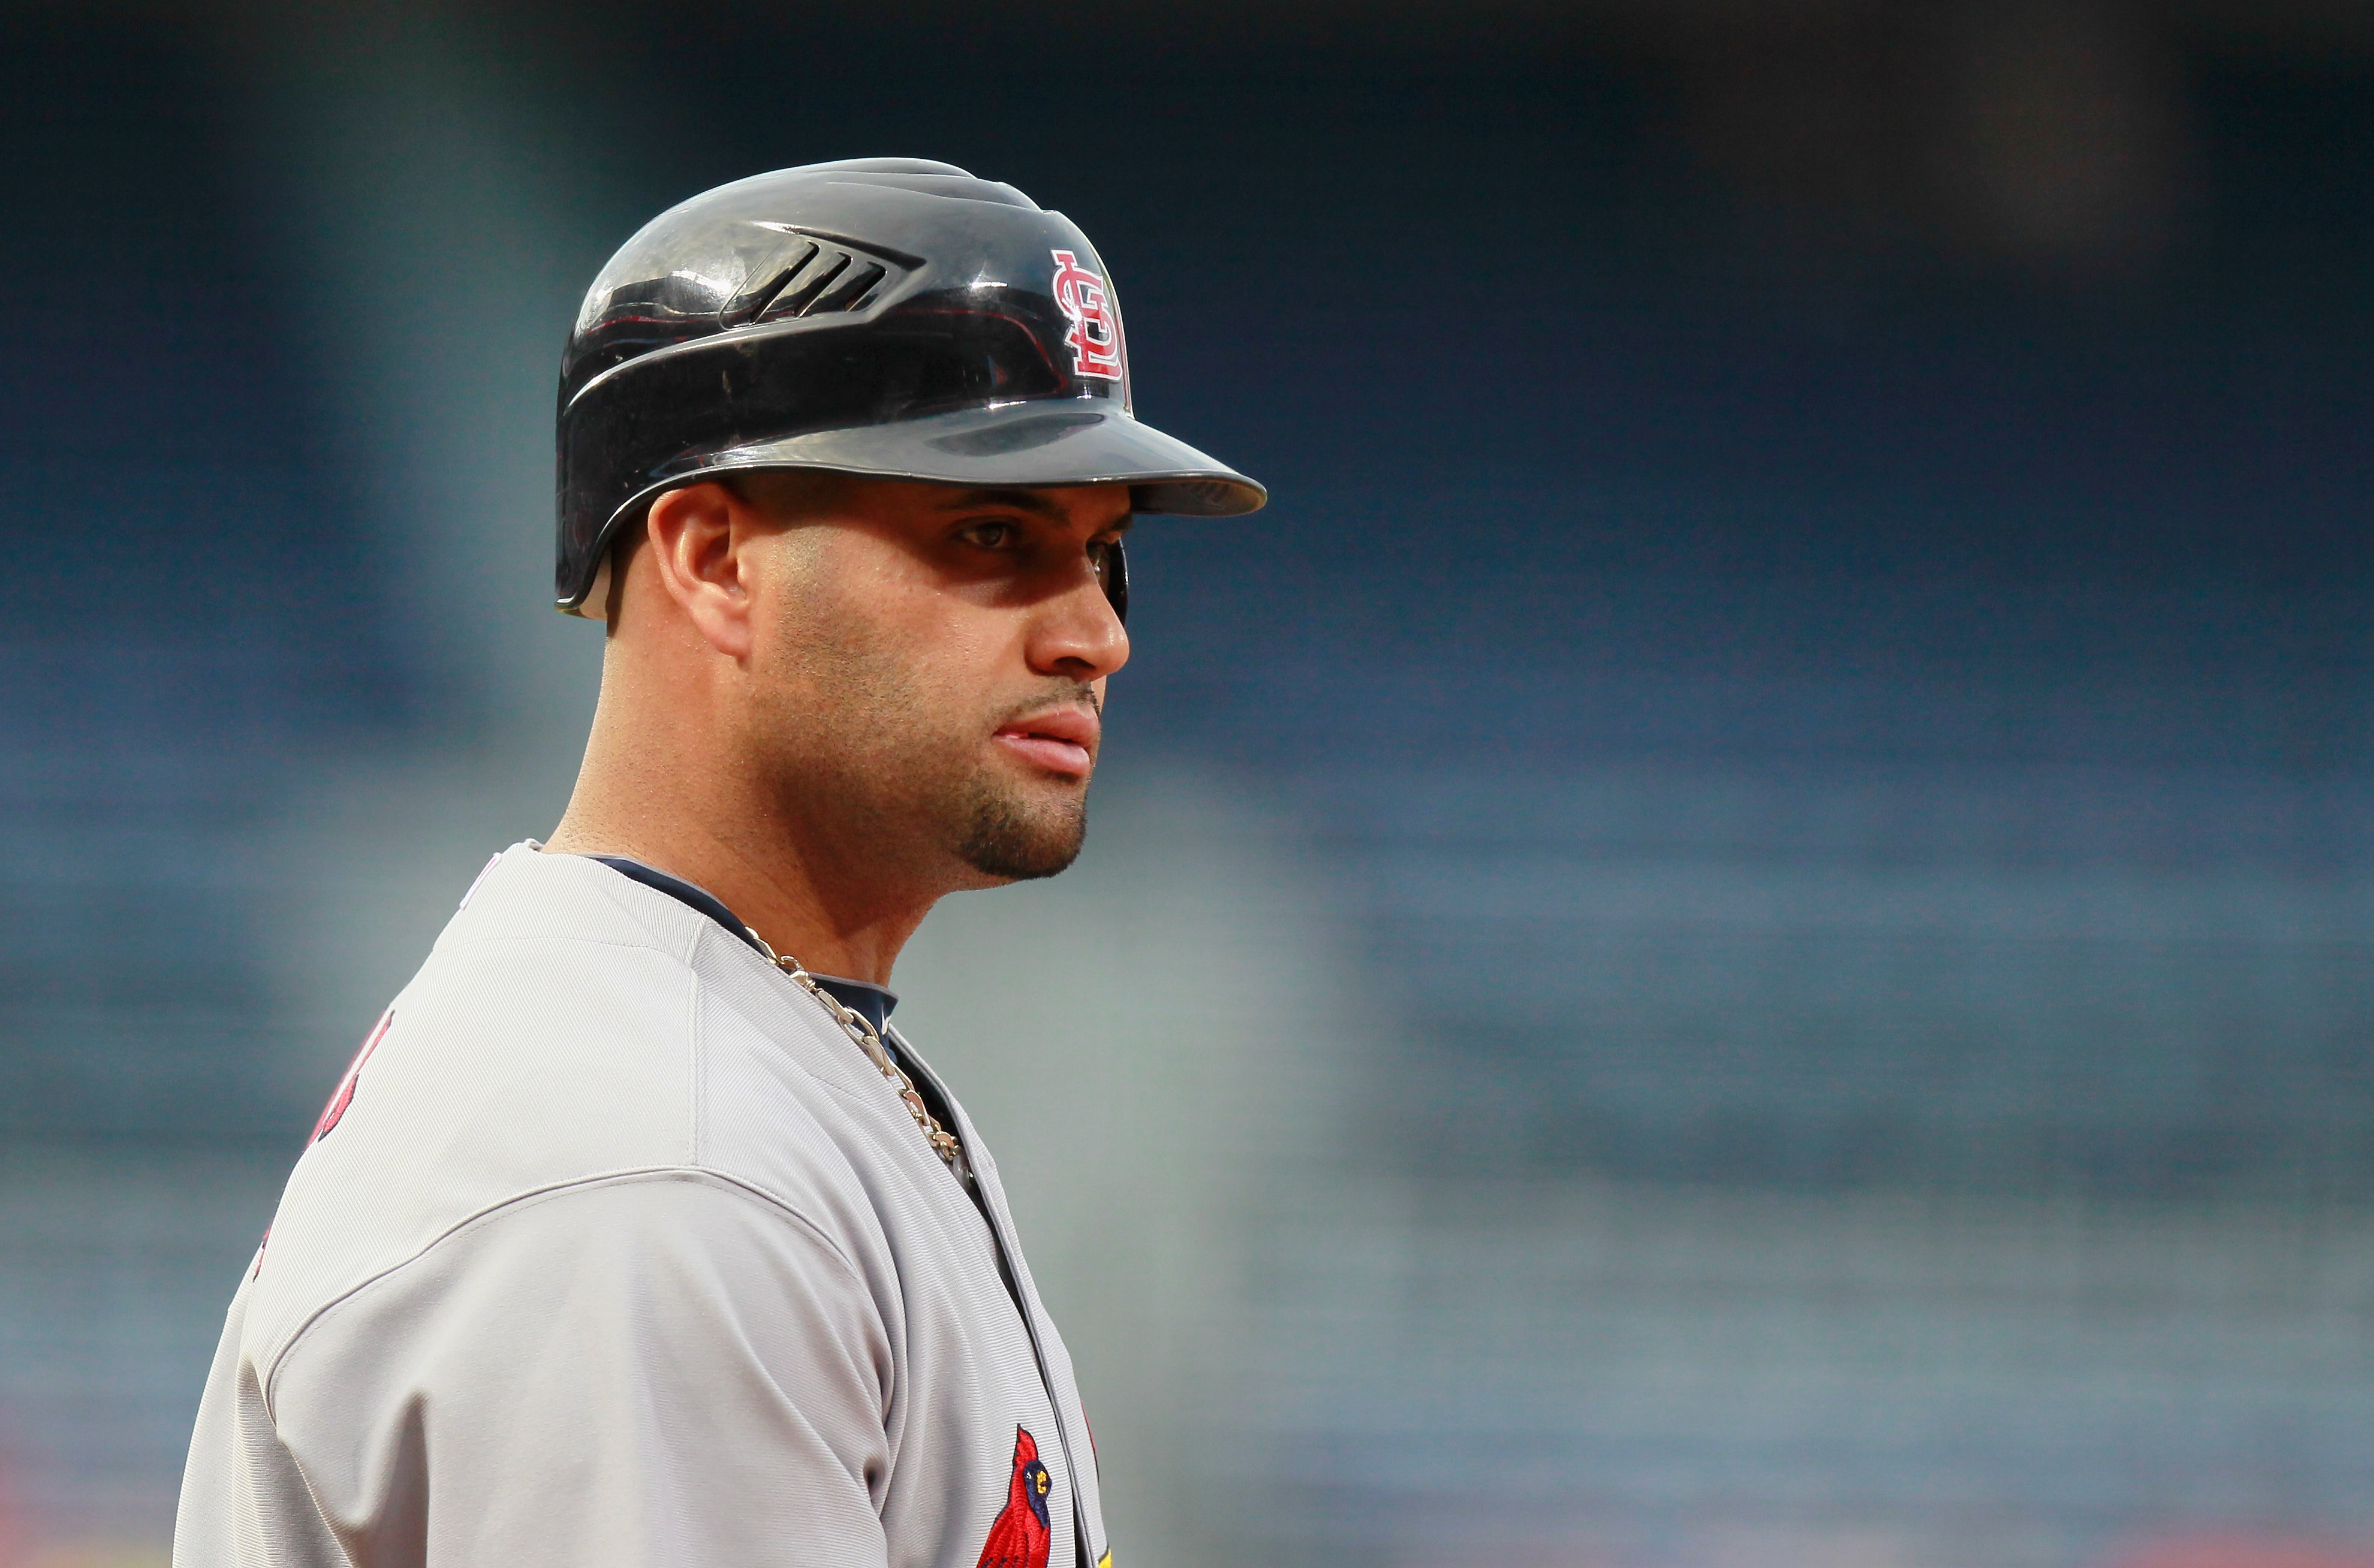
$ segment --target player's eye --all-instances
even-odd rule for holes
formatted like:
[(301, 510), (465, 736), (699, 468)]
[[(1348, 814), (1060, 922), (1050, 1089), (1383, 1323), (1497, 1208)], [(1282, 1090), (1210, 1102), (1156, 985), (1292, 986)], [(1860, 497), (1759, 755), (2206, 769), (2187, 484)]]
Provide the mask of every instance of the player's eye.
[(988, 521), (971, 524), (959, 531), (957, 536), (965, 542), (983, 549), (1001, 550), (1009, 548), (1019, 540), (1019, 530), (1012, 523), (1001, 521)]

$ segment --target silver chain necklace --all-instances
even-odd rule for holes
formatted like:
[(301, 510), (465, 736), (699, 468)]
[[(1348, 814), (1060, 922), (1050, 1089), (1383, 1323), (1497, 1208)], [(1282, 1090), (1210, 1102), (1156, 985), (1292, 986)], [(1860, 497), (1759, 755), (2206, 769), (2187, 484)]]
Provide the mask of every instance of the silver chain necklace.
[(897, 1090), (898, 1095), (934, 1152), (959, 1177), (970, 1180), (971, 1175), (960, 1141), (934, 1117), (908, 1074), (901, 1070), (869, 1021), (829, 992), (793, 956), (777, 954), (755, 930), (744, 928), (769, 960), (818, 1003)]

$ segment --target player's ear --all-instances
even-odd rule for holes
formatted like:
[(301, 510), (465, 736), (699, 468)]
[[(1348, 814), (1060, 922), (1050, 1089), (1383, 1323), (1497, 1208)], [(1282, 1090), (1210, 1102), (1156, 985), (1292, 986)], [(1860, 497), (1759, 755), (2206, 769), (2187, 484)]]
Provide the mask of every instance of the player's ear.
[(718, 653), (739, 660), (750, 649), (750, 597), (746, 554), (752, 533), (746, 504), (722, 484), (703, 482), (666, 492), (652, 502), (646, 525), (647, 544), (640, 555), (648, 559), (654, 583)]

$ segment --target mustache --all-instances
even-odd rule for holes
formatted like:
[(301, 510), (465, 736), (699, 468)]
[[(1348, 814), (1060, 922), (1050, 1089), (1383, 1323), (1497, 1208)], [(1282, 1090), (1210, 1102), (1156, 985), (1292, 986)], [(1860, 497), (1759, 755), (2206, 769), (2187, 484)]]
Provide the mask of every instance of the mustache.
[(1090, 683), (1065, 680), (1040, 695), (1012, 706), (999, 720), (1000, 725), (1060, 706), (1082, 706), (1101, 720), (1103, 698)]

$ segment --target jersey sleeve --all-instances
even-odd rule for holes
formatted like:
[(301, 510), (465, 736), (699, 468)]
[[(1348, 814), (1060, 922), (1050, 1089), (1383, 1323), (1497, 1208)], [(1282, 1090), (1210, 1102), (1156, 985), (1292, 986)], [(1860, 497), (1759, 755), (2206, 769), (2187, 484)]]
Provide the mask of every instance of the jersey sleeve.
[(889, 1340), (878, 1305), (842, 1255), (792, 1213), (733, 1184), (690, 1175), (614, 1179), (522, 1199), (476, 1222), (320, 1315), (283, 1354), (265, 1388), (274, 1438), (301, 1473), (323, 1525), (357, 1568), (650, 1568), (885, 1564), (887, 1551), (878, 1509), (890, 1462), (886, 1418), (895, 1393)]

